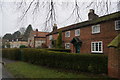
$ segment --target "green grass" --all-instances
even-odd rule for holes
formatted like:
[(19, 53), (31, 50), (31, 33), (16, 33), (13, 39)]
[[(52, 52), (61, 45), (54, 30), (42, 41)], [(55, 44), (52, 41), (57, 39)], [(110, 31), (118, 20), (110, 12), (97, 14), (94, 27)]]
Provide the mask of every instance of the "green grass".
[[(54, 69), (46, 68), (47, 67), (38, 66), (23, 62), (13, 62), (15, 63), (6, 64), (6, 67), (15, 77), (20, 78), (84, 78), (82, 79), (88, 78), (86, 79), (90, 80), (90, 78), (93, 78), (96, 80), (96, 77), (98, 79), (97, 80), (101, 80), (99, 79), (98, 78), (104, 78), (104, 80), (108, 79), (108, 77), (103, 77), (103, 76), (101, 77), (99, 76), (100, 77), (96, 76), (92, 77), (94, 76), (90, 76), (83, 74), (79, 74), (68, 72), (61, 72)], [(94, 79), (91, 79), (92, 80)]]

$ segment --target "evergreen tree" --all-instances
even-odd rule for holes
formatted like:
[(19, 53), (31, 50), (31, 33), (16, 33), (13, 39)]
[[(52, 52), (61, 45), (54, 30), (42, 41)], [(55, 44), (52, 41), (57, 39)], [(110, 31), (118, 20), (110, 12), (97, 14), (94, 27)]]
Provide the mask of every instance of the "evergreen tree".
[(58, 48), (62, 48), (62, 31), (59, 31), (59, 33), (56, 43), (56, 47)]
[(21, 34), (19, 31), (15, 31), (17, 32), (14, 32), (12, 36), (13, 36), (13, 39), (19, 38)]
[(5, 34), (3, 37), (3, 39), (10, 40), (12, 40), (13, 37), (12, 34)]
[(27, 41), (31, 31), (33, 31), (32, 26), (31, 24), (30, 24), (25, 31), (23, 38), (23, 39)]

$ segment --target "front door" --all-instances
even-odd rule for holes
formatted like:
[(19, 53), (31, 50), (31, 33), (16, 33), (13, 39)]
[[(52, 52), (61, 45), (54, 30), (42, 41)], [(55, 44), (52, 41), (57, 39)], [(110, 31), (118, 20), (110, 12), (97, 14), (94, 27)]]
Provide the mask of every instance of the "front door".
[(76, 53), (80, 53), (80, 45), (78, 44), (75, 45), (76, 51)]

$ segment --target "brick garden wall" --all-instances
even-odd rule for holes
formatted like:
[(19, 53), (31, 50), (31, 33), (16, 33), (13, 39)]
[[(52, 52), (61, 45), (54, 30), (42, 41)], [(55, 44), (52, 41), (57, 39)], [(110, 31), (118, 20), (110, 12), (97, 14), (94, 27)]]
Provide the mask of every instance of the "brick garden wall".
[(111, 48), (109, 48), (108, 62), (108, 75), (111, 77), (116, 78), (120, 78), (120, 48), (119, 50), (113, 47)]

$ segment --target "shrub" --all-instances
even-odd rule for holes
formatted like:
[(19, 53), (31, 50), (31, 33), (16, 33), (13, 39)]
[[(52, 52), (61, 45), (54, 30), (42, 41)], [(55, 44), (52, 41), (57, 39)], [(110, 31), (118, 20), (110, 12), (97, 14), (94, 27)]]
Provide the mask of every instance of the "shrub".
[(23, 55), (23, 61), (26, 61), (33, 64), (41, 65), (55, 68), (59, 68), (69, 70), (81, 72), (85, 72), (100, 73), (107, 73), (107, 56), (103, 55), (91, 54), (93, 55), (89, 54), (76, 54), (72, 53), (58, 52), (44, 50), (32, 49), (23, 49), (24, 54)]
[(19, 49), (20, 48), (26, 48), (28, 47), (24, 45), (20, 45)]
[(101, 73), (107, 73), (107, 63), (108, 61), (107, 56), (103, 55), (91, 54), (78, 54), (72, 53), (60, 52), (50, 51), (43, 49), (45, 50), (41, 49), (3, 49), (3, 57), (10, 59), (16, 60), (20, 60), (34, 64), (41, 65), (54, 68), (58, 68), (72, 71), (83, 72)]
[(13, 60), (19, 60), (20, 56), (21, 56), (20, 53), (20, 49), (14, 48), (12, 49), (8, 48), (6, 49), (2, 49), (2, 57)]
[(62, 52), (66, 52), (70, 53), (72, 51), (69, 49), (59, 49), (54, 48), (50, 49), (47, 50), (51, 51), (55, 51)]
[(56, 47), (58, 48), (62, 48), (62, 31), (59, 31), (59, 33), (58, 37), (56, 41)]

